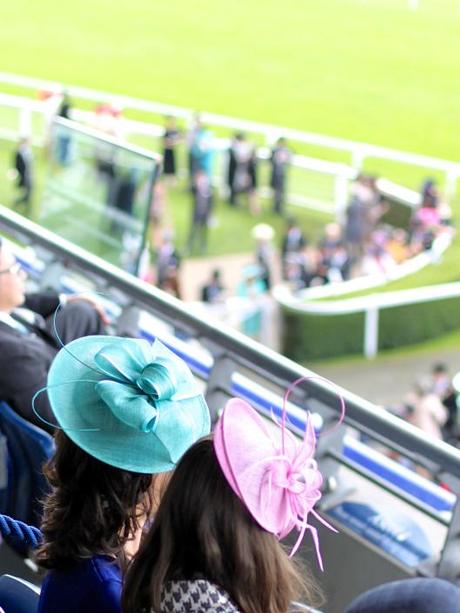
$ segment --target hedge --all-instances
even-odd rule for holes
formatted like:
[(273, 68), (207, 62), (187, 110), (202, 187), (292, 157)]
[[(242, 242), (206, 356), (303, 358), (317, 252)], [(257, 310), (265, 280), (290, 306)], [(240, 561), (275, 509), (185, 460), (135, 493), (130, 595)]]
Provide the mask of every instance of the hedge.
[[(288, 357), (298, 362), (302, 362), (363, 353), (364, 335), (364, 312), (339, 315), (324, 315), (312, 314), (283, 307), (283, 353)], [(379, 350), (405, 346), (431, 339), (460, 327), (460, 297), (446, 299), (382, 309), (379, 314)]]

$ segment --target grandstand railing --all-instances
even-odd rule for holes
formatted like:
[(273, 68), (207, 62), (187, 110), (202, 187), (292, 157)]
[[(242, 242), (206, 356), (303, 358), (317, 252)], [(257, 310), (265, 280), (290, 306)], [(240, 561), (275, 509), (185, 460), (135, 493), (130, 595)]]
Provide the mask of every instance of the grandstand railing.
[[(159, 337), (186, 360), (202, 383), (214, 418), (229, 396), (239, 395), (247, 399), (262, 413), (269, 417), (280, 415), (284, 389), (297, 378), (306, 377), (293, 392), (288, 408), (288, 419), (292, 431), (300, 435), (304, 429), (308, 411), (312, 412), (315, 426), (319, 434), (317, 456), (326, 479), (324, 495), (320, 507), (325, 515), (347, 496), (349, 485), (340, 473), (345, 469), (377, 485), (403, 503), (424, 514), (448, 531), (435, 557), (409, 572), (446, 575), (452, 548), (459, 547), (460, 531), (460, 512), (458, 501), (460, 490), (460, 451), (442, 442), (428, 440), (424, 433), (369, 402), (331, 383), (315, 377), (314, 373), (235, 331), (209, 320), (204, 321), (191, 314), (185, 304), (75, 246), (4, 207), (0, 207), (0, 228), (3, 234), (24, 246), (29, 245), (34, 249), (19, 249), (21, 260), (32, 276), (45, 277), (48, 285), (54, 278), (63, 282), (64, 288), (74, 291), (84, 286), (104, 295), (112, 315), (125, 323), (130, 320), (145, 338)], [(450, 493), (375, 450), (375, 444), (399, 454), (449, 486)], [(342, 395), (346, 403), (345, 426), (331, 431), (340, 411), (337, 393)], [(368, 550), (387, 564), (389, 556), (374, 549)], [(358, 434), (373, 442), (370, 446), (356, 440)], [(325, 543), (329, 543), (327, 535), (322, 537)], [(340, 591), (335, 581), (333, 590)], [(140, 309), (143, 316), (136, 317)], [(400, 568), (400, 563), (391, 568)]]

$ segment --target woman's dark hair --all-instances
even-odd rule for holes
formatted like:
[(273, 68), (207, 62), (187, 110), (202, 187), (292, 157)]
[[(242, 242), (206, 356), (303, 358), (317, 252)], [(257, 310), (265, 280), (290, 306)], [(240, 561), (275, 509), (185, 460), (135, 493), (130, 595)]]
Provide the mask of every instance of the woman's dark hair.
[(319, 595), (312, 581), (305, 582), (273, 534), (265, 531), (255, 522), (228, 484), (221, 470), (210, 437), (194, 444), (182, 458), (173, 475), (163, 496), (151, 530), (128, 569), (122, 597), (122, 609), (124, 613), (161, 612), (161, 590), (167, 581), (205, 579), (226, 590), (235, 604), (245, 613), (286, 613), (292, 600), (304, 594), (310, 601)]
[(42, 526), (44, 541), (36, 555), (37, 564), (46, 569), (63, 569), (95, 555), (106, 555), (117, 558), (122, 568), (127, 566), (123, 548), (125, 544), (135, 533), (140, 526), (140, 520), (150, 515), (153, 503), (152, 496), (152, 475), (136, 473), (110, 466), (92, 457), (72, 442), (62, 430), (55, 434), (56, 453), (44, 467), (44, 472), (52, 488), (51, 492), (44, 501), (44, 512)]

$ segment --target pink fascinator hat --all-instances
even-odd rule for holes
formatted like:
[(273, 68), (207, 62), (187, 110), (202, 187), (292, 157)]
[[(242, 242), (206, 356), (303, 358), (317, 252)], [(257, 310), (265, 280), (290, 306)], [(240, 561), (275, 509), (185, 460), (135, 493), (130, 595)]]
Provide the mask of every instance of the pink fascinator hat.
[(227, 403), (214, 431), (214, 447), (219, 464), (230, 486), (246, 507), (253, 518), (260, 526), (281, 540), (295, 528), (301, 533), (290, 555), (296, 552), (307, 530), (311, 532), (321, 570), (323, 566), (319, 548), (317, 529), (308, 522), (310, 513), (331, 530), (337, 531), (315, 512), (314, 506), (321, 497), (322, 476), (315, 460), (316, 437), (311, 418), (307, 419), (305, 437), (301, 441), (285, 428), (285, 416), (281, 425), (264, 420), (248, 403), (241, 399), (232, 398)]

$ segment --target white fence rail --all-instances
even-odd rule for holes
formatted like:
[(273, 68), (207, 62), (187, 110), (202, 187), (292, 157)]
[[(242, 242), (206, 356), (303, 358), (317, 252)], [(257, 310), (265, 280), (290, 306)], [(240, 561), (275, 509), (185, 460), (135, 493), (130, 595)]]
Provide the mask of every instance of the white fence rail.
[[(320, 175), (330, 177), (329, 197), (317, 197), (296, 193), (289, 193), (288, 202), (293, 205), (317, 210), (341, 217), (346, 206), (349, 193), (349, 183), (356, 178), (357, 171), (343, 163), (337, 163), (301, 155), (293, 155), (292, 166), (299, 171), (313, 176)], [(55, 106), (46, 101), (33, 100), (29, 97), (0, 93), (0, 107), (12, 109), (17, 112), (16, 118), (9, 127), (0, 127), (0, 137), (10, 140), (16, 140), (21, 136), (33, 136), (34, 143), (40, 146), (46, 142), (48, 129), (56, 110)], [(117, 125), (117, 136), (121, 139), (127, 139), (132, 136), (152, 137), (152, 142), (163, 134), (164, 126), (154, 123), (124, 118)], [(214, 138), (214, 149), (220, 158), (217, 162), (217, 184), (225, 185), (225, 174), (226, 158), (229, 145), (229, 138)], [(97, 126), (97, 115), (93, 112), (76, 108), (72, 110), (72, 119), (91, 126)], [(270, 151), (268, 147), (261, 147), (256, 151), (260, 160), (269, 160)], [(43, 120), (37, 130), (34, 114), (40, 116)], [(262, 188), (261, 193), (268, 196), (268, 191)]]
[[(361, 170), (366, 159), (371, 158), (396, 162), (429, 170), (441, 171), (444, 175), (446, 195), (449, 199), (456, 193), (457, 183), (460, 177), (460, 163), (419, 154), (404, 152), (375, 145), (297, 130), (289, 128), (204, 112), (200, 115), (208, 125), (263, 135), (270, 145), (281, 135), (292, 141), (348, 153), (351, 157), (350, 165), (356, 172)], [(108, 101), (120, 108), (127, 110), (135, 110), (156, 115), (170, 115), (187, 120), (191, 119), (194, 113), (191, 109), (153, 102), (122, 95), (75, 86), (64, 85), (69, 94), (78, 98), (94, 102)], [(54, 92), (61, 92), (63, 88), (62, 84), (45, 80), (0, 72), (0, 83), (7, 84), (31, 90), (44, 90)]]
[(364, 313), (364, 333), (363, 354), (368, 358), (374, 358), (378, 352), (379, 330), (379, 314), (382, 309), (413, 305), (421, 303), (448, 299), (460, 296), (460, 282), (443, 284), (390, 292), (384, 292), (357, 297), (331, 301), (311, 300), (301, 303), (283, 286), (279, 286), (274, 289), (274, 294), (279, 304), (299, 312), (320, 316), (343, 315), (354, 313)]

